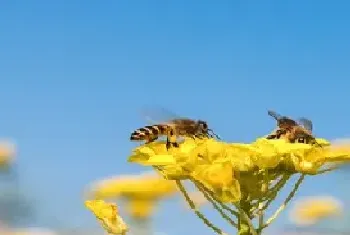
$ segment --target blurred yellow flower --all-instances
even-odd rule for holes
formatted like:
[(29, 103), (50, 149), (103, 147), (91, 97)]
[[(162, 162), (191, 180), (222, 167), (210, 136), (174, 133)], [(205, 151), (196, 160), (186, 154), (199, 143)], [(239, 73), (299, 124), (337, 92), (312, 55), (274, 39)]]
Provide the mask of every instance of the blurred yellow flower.
[(13, 162), (15, 153), (15, 149), (14, 144), (10, 143), (12, 142), (5, 141), (1, 142), (0, 140), (0, 167), (9, 166)]
[(176, 185), (172, 182), (164, 179), (158, 175), (154, 173), (145, 173), (147, 174), (131, 175), (124, 175), (113, 177), (98, 181), (91, 186), (88, 190), (89, 196), (95, 199), (107, 199), (123, 197), (130, 199), (132, 198), (139, 199), (147, 199), (154, 200), (158, 198), (161, 198), (172, 195), (176, 192)]
[(104, 229), (110, 234), (120, 234), (124, 235), (128, 231), (128, 227), (118, 213), (118, 210), (116, 205), (111, 203), (107, 203), (102, 200), (87, 200), (86, 202), (85, 200), (85, 205), (96, 217)]
[(20, 229), (15, 229), (9, 233), (5, 233), (4, 235), (58, 235), (57, 233), (51, 230), (43, 228), (22, 228)]
[(319, 197), (313, 196), (315, 197), (307, 197), (296, 202), (294, 208), (291, 209), (290, 220), (294, 223), (298, 225), (311, 225), (316, 223), (322, 219), (341, 215), (342, 209), (342, 204), (336, 199), (330, 196), (317, 196)]
[(127, 203), (126, 207), (127, 211), (133, 218), (137, 218), (141, 219), (149, 217), (152, 213), (154, 209), (154, 204), (156, 203), (155, 201), (140, 199), (136, 199), (134, 200), (129, 200)]
[(145, 218), (151, 215), (153, 211), (157, 201), (175, 194), (177, 190), (176, 184), (172, 181), (166, 180), (154, 172), (150, 173), (136, 175), (132, 175), (118, 176), (103, 180), (93, 184), (88, 191), (89, 196), (95, 199), (112, 199), (123, 198), (127, 200), (127, 210), (133, 218)]

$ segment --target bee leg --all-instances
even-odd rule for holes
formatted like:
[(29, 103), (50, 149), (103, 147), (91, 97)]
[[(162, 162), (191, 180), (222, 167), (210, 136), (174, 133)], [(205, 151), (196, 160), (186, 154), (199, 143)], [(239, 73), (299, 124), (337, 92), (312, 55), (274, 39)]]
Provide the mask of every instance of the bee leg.
[(179, 143), (175, 142), (173, 142), (172, 145), (172, 147), (178, 148), (179, 147)]
[(168, 151), (171, 147), (179, 147), (179, 143), (178, 145), (177, 140), (174, 129), (173, 128), (169, 128), (167, 132), (167, 138), (166, 147)]
[(172, 144), (168, 138), (167, 137), (166, 147), (168, 151), (172, 146)]
[(171, 147), (179, 148), (177, 147), (179, 147), (179, 143), (175, 142), (171, 142), (170, 139), (167, 138), (166, 147), (168, 151)]
[(276, 139), (277, 137), (277, 135), (273, 134), (271, 134), (267, 136), (266, 139)]
[(152, 143), (153, 142), (159, 138), (157, 137), (152, 137), (148, 139), (147, 139), (145, 143), (146, 144)]

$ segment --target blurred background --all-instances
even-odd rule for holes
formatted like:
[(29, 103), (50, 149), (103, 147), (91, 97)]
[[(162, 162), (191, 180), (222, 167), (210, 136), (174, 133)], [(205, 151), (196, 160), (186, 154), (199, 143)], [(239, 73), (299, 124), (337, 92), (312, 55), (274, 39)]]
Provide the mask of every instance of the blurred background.
[[(84, 194), (93, 182), (120, 175), (133, 175), (150, 169), (126, 162), (131, 150), (136, 144), (128, 141), (130, 131), (147, 123), (139, 113), (146, 105), (162, 106), (180, 115), (207, 120), (216, 132), (227, 141), (239, 141), (248, 142), (270, 131), (275, 123), (266, 114), (268, 108), (293, 117), (306, 116), (313, 120), (316, 135), (330, 140), (349, 137), (349, 128), (346, 124), (350, 117), (350, 111), (344, 108), (349, 103), (350, 19), (350, 1), (264, 1), (251, 3), (246, 1), (183, 1), (80, 1), (76, 0), (50, 1), (39, 0), (25, 1), (4, 1), (0, 2), (0, 134), (2, 146), (0, 206), (1, 234), (27, 231), (33, 234), (103, 234), (93, 215), (83, 206)], [(330, 195), (342, 202), (343, 214), (311, 225), (296, 225), (286, 212), (268, 229), (267, 234), (295, 233), (322, 234), (350, 233), (349, 192), (348, 184), (350, 176), (346, 169), (307, 180), (296, 197)], [(157, 235), (197, 234), (208, 235), (212, 233), (184, 206), (181, 197), (175, 194), (156, 201), (157, 206), (147, 218), (147, 225), (139, 221), (133, 223), (150, 227)], [(222, 227), (229, 228), (210, 213), (210, 208), (203, 206), (205, 213)], [(119, 202), (122, 209), (125, 202)]]

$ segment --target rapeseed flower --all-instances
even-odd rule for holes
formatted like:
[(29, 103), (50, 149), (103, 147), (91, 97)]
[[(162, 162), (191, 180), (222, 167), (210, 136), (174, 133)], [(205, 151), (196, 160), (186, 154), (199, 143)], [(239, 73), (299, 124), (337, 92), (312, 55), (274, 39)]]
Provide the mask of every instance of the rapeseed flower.
[(88, 200), (86, 201), (85, 202), (85, 206), (94, 214), (101, 225), (109, 234), (122, 235), (127, 234), (125, 233), (129, 230), (127, 226), (121, 217), (118, 213), (118, 209), (116, 205), (111, 203), (107, 203), (102, 200)]
[[(221, 215), (240, 231), (240, 235), (247, 234), (258, 234), (272, 222), (286, 206), (295, 194), (306, 175), (316, 175), (326, 172), (332, 164), (339, 162), (350, 161), (350, 148), (341, 148), (332, 146), (329, 141), (320, 138), (316, 139), (318, 145), (313, 145), (298, 143), (289, 143), (282, 139), (278, 140), (269, 140), (260, 137), (251, 143), (230, 143), (209, 139), (201, 139), (185, 138), (178, 148), (172, 148), (167, 152), (165, 142), (160, 141), (142, 145), (134, 149), (128, 161), (147, 166), (151, 166), (163, 175), (165, 179), (175, 181), (191, 207), (199, 218), (216, 233), (223, 234), (221, 230), (216, 227), (197, 210), (195, 204), (187, 193), (181, 181), (188, 180), (192, 181)], [(285, 201), (271, 217), (264, 221), (264, 212), (275, 199), (278, 193), (293, 175), (299, 175), (299, 178)], [(236, 217), (238, 221), (234, 221), (227, 215), (225, 211)], [(258, 227), (254, 228), (252, 220), (258, 219)], [(232, 204), (236, 209), (231, 208)]]
[[(214, 193), (217, 198), (223, 202), (237, 202), (241, 199), (240, 183), (253, 185), (257, 185), (256, 181), (260, 180), (259, 170), (269, 170), (269, 180), (275, 179), (278, 175), (279, 171), (290, 173), (317, 174), (321, 167), (328, 163), (349, 159), (350, 151), (332, 149), (329, 147), (329, 142), (323, 139), (316, 140), (325, 147), (322, 148), (304, 144), (297, 144), (288, 143), (283, 140), (269, 140), (261, 138), (250, 144), (220, 142), (213, 139), (195, 140), (188, 138), (177, 148), (171, 149), (168, 153), (163, 142), (156, 142), (138, 147), (133, 151), (133, 155), (129, 159), (129, 161), (145, 165), (153, 165), (167, 179), (192, 179), (200, 181), (207, 188)], [(166, 160), (162, 161), (163, 156)], [(247, 188), (252, 188), (247, 185)]]
[(290, 215), (290, 220), (297, 225), (311, 225), (316, 223), (322, 219), (328, 218), (341, 215), (342, 211), (342, 205), (338, 200), (333, 197), (327, 196), (316, 196), (312, 197), (307, 197), (295, 202), (295, 206), (292, 209)]
[(131, 216), (135, 218), (145, 218), (151, 215), (157, 202), (162, 199), (173, 195), (177, 190), (175, 183), (164, 179), (160, 175), (147, 173), (146, 174), (132, 175), (124, 175), (108, 178), (95, 183), (88, 189), (89, 198), (98, 199), (116, 199), (120, 198), (125, 199), (127, 204), (126, 207)]

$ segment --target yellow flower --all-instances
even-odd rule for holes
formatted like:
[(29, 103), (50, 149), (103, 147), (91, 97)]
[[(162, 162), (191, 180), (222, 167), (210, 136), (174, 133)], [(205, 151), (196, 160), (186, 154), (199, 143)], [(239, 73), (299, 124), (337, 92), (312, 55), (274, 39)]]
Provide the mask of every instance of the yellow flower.
[(129, 214), (132, 215), (133, 218), (139, 218), (141, 219), (149, 217), (152, 213), (154, 209), (154, 207), (155, 201), (139, 199), (134, 199), (136, 200), (129, 200), (127, 203), (127, 207), (126, 207)]
[(57, 235), (57, 233), (48, 229), (40, 228), (22, 228), (20, 229), (16, 229), (8, 233), (3, 234), (5, 235)]
[[(337, 139), (332, 141), (331, 144), (332, 154), (335, 155), (338, 155), (338, 157), (336, 156), (335, 157), (335, 162), (340, 165), (343, 164), (348, 164), (350, 163), (350, 159), (347, 158), (347, 154), (350, 150), (350, 139), (346, 138), (342, 138), (344, 139)], [(343, 155), (344, 157), (343, 161), (338, 161), (340, 155)]]
[(233, 179), (234, 175), (233, 171), (232, 166), (229, 162), (224, 162), (220, 163), (216, 163), (211, 165), (204, 165), (198, 166), (192, 175), (194, 180), (198, 181), (202, 184), (208, 189), (213, 192), (217, 199), (222, 202), (234, 202), (239, 201), (241, 196), (240, 187), (238, 180), (234, 178)]
[(268, 140), (264, 138), (259, 138), (251, 144), (237, 143), (228, 143), (210, 139), (195, 140), (186, 137), (184, 142), (180, 144), (179, 148), (173, 148), (167, 152), (164, 142), (154, 142), (150, 144), (146, 144), (135, 149), (128, 161), (138, 163), (144, 165), (153, 166), (167, 179), (177, 179), (181, 180), (186, 179), (197, 180), (215, 195), (217, 199), (223, 202), (235, 202), (240, 200), (242, 189), (247, 193), (250, 198), (259, 198), (264, 192), (262, 184), (271, 182), (281, 175), (298, 173), (309, 174), (317, 174), (322, 167), (329, 163), (350, 160), (350, 148), (346, 149), (337, 149), (331, 146), (327, 140), (323, 139), (317, 139), (317, 142), (324, 147), (295, 143), (288, 143), (284, 140)]
[(118, 214), (118, 210), (116, 205), (111, 203), (107, 203), (101, 200), (87, 200), (86, 202), (85, 200), (85, 205), (96, 217), (102, 226), (108, 233), (113, 234), (124, 234), (128, 231), (128, 227), (127, 226), (123, 220)]
[(167, 151), (166, 147), (165, 142), (155, 142), (135, 148), (133, 151), (133, 155), (129, 157), (129, 162), (136, 162), (143, 165), (148, 166), (156, 166), (163, 170), (161, 172), (164, 176), (168, 178), (175, 179), (178, 177), (183, 177), (186, 173), (187, 169), (201, 161), (193, 154), (193, 150), (201, 143), (190, 138), (181, 144), (181, 148)]
[(339, 216), (342, 211), (342, 206), (340, 202), (334, 198), (329, 196), (323, 196), (321, 197), (309, 197), (299, 201), (295, 202), (295, 207), (291, 210), (290, 219), (293, 222), (298, 225), (310, 225), (316, 223), (322, 219), (330, 217)]
[(9, 166), (12, 162), (14, 160), (15, 148), (13, 144), (9, 142), (0, 142), (0, 166), (4, 167), (5, 166)]
[(130, 215), (136, 218), (149, 216), (152, 211), (156, 201), (160, 200), (169, 196), (171, 196), (177, 192), (176, 184), (172, 181), (167, 180), (154, 173), (150, 173), (137, 175), (130, 175), (114, 177), (97, 182), (88, 190), (89, 196), (95, 199), (116, 199), (121, 197), (127, 200), (128, 205), (127, 208)]
[(96, 199), (108, 199), (122, 197), (128, 198), (145, 199), (154, 199), (161, 198), (172, 195), (177, 191), (176, 185), (172, 181), (168, 181), (164, 179), (158, 175), (153, 173), (146, 173), (148, 174), (132, 175), (123, 175), (109, 178), (93, 183), (92, 187), (88, 190), (91, 196)]

